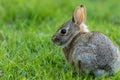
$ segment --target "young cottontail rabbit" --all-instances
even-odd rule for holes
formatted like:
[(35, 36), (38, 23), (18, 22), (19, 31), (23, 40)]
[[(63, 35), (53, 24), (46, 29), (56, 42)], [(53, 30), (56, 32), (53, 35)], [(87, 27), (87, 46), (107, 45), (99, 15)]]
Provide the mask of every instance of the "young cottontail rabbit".
[(86, 71), (95, 75), (96, 76), (101, 76), (106, 73), (110, 75), (110, 74), (115, 73), (120, 70), (120, 56), (119, 51), (117, 46), (115, 46), (113, 42), (107, 37), (103, 34), (98, 32), (89, 32), (86, 25), (84, 24), (86, 17), (86, 11), (84, 6), (82, 5), (76, 8), (75, 8), (72, 19), (67, 22), (60, 27), (60, 29), (53, 35), (52, 40), (55, 43), (61, 46), (62, 46), (65, 57), (69, 64), (74, 65), (78, 72), (85, 73)]

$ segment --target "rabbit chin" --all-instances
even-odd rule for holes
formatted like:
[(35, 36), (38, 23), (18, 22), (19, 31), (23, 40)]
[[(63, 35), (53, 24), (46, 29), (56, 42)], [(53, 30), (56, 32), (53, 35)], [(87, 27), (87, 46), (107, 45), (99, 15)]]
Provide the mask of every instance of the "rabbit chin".
[(62, 42), (54, 42), (55, 44), (62, 47), (63, 48), (67, 46), (68, 45), (68, 41), (67, 44), (63, 44)]
[(62, 46), (62, 43), (58, 42), (54, 42), (56, 45), (61, 46)]
[(65, 43), (67, 44), (62, 44), (61, 47), (64, 48), (68, 46), (69, 42)]

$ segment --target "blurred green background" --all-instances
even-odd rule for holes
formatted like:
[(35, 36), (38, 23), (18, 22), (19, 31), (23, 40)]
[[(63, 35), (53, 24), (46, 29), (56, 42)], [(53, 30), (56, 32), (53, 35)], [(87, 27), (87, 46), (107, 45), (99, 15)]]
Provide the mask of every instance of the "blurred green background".
[[(73, 11), (75, 7), (81, 5), (79, 4), (84, 4), (86, 7), (87, 12), (87, 16), (86, 25), (88, 25), (90, 30), (93, 31), (98, 31), (103, 33), (109, 37), (115, 43), (119, 46), (120, 46), (120, 1), (118, 0), (0, 0), (0, 80), (84, 80), (94, 80), (92, 79), (98, 80), (98, 78), (93, 78), (92, 76), (75, 74), (74, 73), (73, 69), (66, 63), (65, 59), (60, 47), (55, 45), (51, 42), (51, 37), (56, 30), (64, 23), (70, 19), (71, 19)], [(118, 73), (113, 76), (109, 78), (102, 77), (102, 80), (116, 80), (120, 79), (120, 73)]]

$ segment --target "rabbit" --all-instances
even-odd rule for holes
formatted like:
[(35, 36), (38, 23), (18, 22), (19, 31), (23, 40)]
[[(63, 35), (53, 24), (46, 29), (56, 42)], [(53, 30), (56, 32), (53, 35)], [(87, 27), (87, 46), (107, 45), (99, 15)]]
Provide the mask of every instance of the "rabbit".
[(100, 32), (90, 31), (89, 30), (85, 24), (86, 16), (86, 10), (84, 5), (80, 5), (74, 9), (72, 18), (61, 26), (57, 31), (52, 37), (52, 42), (62, 47), (65, 57), (69, 65), (74, 65), (77, 72), (84, 73), (88, 72), (86, 73), (92, 74), (99, 77), (100, 76), (102, 76), (106, 74), (108, 75), (112, 75), (114, 73), (118, 72), (120, 69), (120, 53), (118, 48), (108, 37), (101, 33)]

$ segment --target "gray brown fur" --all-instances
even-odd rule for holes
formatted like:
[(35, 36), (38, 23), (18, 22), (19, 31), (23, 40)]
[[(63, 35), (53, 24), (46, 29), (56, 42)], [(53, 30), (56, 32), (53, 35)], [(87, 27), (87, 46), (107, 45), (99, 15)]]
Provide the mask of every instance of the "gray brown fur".
[[(104, 72), (110, 74), (118, 72), (120, 69), (120, 54), (117, 46), (107, 37), (103, 34), (98, 32), (89, 32), (84, 24), (85, 18), (86, 17), (84, 13), (85, 13), (85, 9), (83, 5), (81, 9), (81, 7), (77, 7), (74, 12), (74, 15), (73, 15), (75, 19), (73, 19), (77, 22), (72, 21), (72, 19), (67, 22), (60, 27), (57, 32), (53, 35), (52, 40), (55, 43), (63, 47), (63, 51), (66, 59), (69, 64), (75, 66), (77, 71), (83, 73), (87, 71), (87, 72), (92, 73), (97, 76), (100, 76), (104, 74)], [(64, 34), (61, 33), (61, 30), (64, 29), (66, 30), (66, 33)], [(81, 15), (79, 17), (79, 13), (83, 15)], [(83, 22), (80, 22), (81, 21)]]
[[(110, 74), (113, 72), (117, 72), (115, 68), (118, 63), (118, 67), (116, 68), (120, 68), (120, 66), (119, 66), (120, 62), (118, 61), (117, 63), (117, 59), (120, 59), (119, 54), (117, 51), (118, 48), (115, 46), (109, 38), (102, 34), (97, 32), (89, 32), (87, 33), (80, 33), (75, 36), (71, 42), (67, 47), (63, 48), (64, 53), (68, 62), (71, 64), (75, 63), (75, 64), (79, 62), (82, 64), (79, 67), (82, 72), (86, 71), (84, 70), (89, 70), (89, 72), (92, 72), (99, 69), (103, 69), (110, 72)], [(83, 56), (86, 55), (86, 57)], [(73, 54), (74, 53), (76, 54)], [(91, 55), (88, 55), (89, 54)], [(92, 56), (94, 57), (91, 57)], [(83, 60), (84, 59), (86, 60)]]

